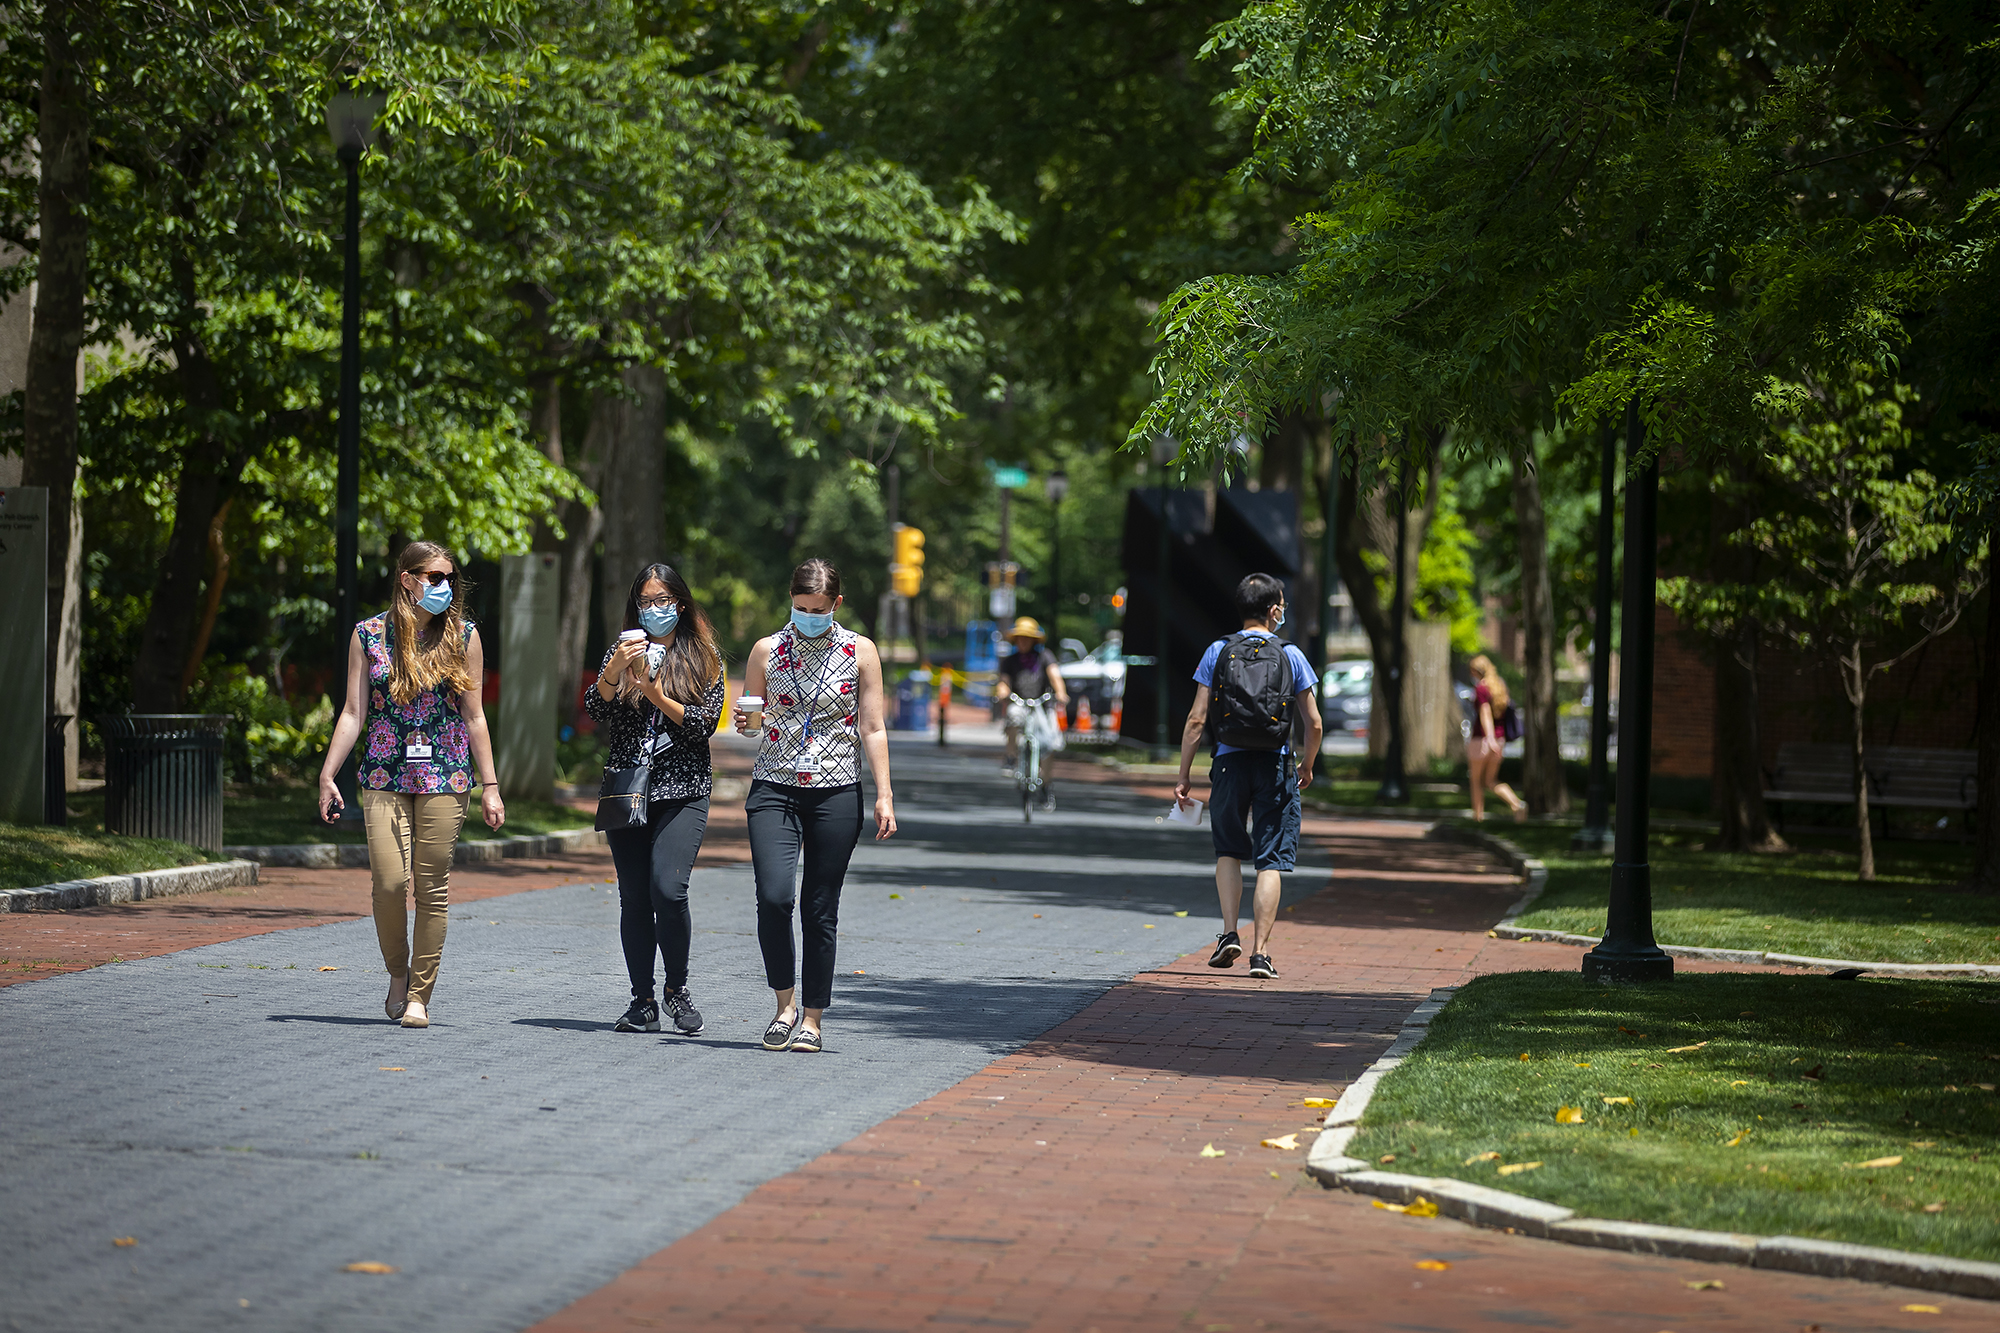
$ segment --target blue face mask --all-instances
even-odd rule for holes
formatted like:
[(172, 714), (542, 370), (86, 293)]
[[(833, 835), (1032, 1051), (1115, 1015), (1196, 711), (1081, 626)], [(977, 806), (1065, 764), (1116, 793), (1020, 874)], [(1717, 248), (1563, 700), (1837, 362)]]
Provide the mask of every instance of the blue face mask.
[(1286, 622), (1286, 615), (1284, 609), (1280, 607), (1274, 624), (1274, 628), (1282, 628)]
[(798, 632), (807, 637), (819, 637), (828, 633), (835, 621), (832, 613), (813, 613), (794, 608), (791, 614), (791, 623)]
[(443, 614), (451, 605), (454, 597), (454, 590), (450, 582), (442, 582), (428, 587), (418, 599), (418, 605), (427, 612), (433, 615)]
[(677, 604), (664, 607), (646, 607), (639, 610), (639, 619), (642, 627), (648, 635), (656, 638), (664, 637), (676, 628), (680, 614)]

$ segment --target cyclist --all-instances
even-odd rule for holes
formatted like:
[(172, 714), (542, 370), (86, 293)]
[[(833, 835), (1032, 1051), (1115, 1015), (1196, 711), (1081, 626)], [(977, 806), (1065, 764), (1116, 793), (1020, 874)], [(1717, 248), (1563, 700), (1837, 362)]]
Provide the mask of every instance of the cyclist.
[[(1013, 651), (999, 660), (996, 699), (1002, 706), (1011, 696), (1031, 701), (1051, 692), (1058, 707), (1067, 707), (1069, 695), (1054, 654), (1045, 645), (1046, 634), (1034, 618), (1018, 617), (1008, 635)], [(1011, 771), (1017, 762), (1022, 725), (1009, 709), (1005, 733), (1005, 766)]]

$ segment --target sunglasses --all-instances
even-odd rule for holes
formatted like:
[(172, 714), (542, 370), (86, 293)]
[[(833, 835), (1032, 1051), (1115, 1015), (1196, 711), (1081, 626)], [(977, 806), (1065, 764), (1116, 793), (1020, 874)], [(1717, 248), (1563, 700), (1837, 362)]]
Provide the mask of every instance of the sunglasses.
[(421, 571), (418, 576), (423, 578), (429, 586), (435, 587), (442, 583), (450, 583), (455, 589), (457, 576), (455, 572)]

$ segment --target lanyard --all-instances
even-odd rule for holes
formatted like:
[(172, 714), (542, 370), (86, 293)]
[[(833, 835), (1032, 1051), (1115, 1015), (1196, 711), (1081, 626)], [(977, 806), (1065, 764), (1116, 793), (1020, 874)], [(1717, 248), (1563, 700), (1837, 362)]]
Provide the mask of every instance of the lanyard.
[[(826, 688), (828, 674), (823, 663), (820, 669), (815, 672), (815, 688), (811, 701), (807, 704), (797, 761), (800, 765), (806, 762), (818, 703)], [(793, 655), (792, 672), (797, 689), (802, 655), (799, 650), (801, 636), (792, 631)], [(827, 638), (828, 642), (827, 663), (831, 662), (835, 645), (833, 633), (830, 629)], [(799, 687), (799, 693), (803, 697), (804, 691)]]

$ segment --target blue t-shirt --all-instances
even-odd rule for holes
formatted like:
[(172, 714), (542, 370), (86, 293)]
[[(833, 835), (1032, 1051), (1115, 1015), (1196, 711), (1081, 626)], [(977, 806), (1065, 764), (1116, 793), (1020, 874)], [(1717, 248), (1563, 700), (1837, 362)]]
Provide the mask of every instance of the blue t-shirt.
[[(1315, 672), (1303, 652), (1295, 645), (1286, 642), (1284, 649), (1286, 658), (1291, 667), (1294, 695), (1312, 690), (1315, 682)], [(1203, 686), (1212, 686), (1214, 672), (1222, 647), (1227, 640), (1218, 640), (1207, 649), (1194, 674), (1194, 681)], [(1213, 752), (1218, 756), (1239, 751), (1244, 748), (1217, 743)], [(1247, 630), (1242, 633), (1271, 637), (1277, 637), (1265, 630)], [(1289, 745), (1280, 748), (1278, 753), (1285, 754), (1289, 752)]]

